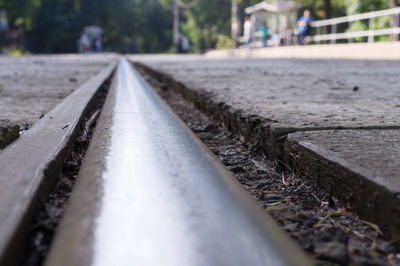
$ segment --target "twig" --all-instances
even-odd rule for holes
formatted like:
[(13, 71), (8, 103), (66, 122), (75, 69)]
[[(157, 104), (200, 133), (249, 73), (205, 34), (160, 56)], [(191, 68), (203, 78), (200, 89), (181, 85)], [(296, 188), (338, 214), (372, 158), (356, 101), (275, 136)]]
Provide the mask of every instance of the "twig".
[(278, 201), (279, 202), (275, 202), (266, 204), (268, 207), (275, 206), (282, 204), (282, 202)]
[(369, 226), (376, 231), (379, 235), (383, 235), (383, 234), (378, 225), (375, 224), (364, 220), (359, 220), (363, 223)]
[(319, 202), (321, 202), (317, 196), (313, 193), (310, 194)]
[(282, 182), (286, 187), (288, 184), (287, 182), (286, 184), (285, 177), (284, 173), (283, 172), (282, 175)]
[(100, 111), (98, 110), (96, 111), (95, 111), (91, 117), (86, 121), (84, 129), (82, 135), (79, 139), (79, 142), (87, 142), (88, 140), (88, 134), (93, 124), (96, 120), (100, 113)]
[(293, 176), (295, 177), (296, 176), (294, 172), (294, 170), (281, 160), (277, 159), (275, 160), (285, 166), (288, 170), (290, 170)]
[(322, 223), (333, 215), (335, 214), (335, 212), (331, 212), (329, 213), (317, 222), (314, 226), (318, 226), (322, 224)]

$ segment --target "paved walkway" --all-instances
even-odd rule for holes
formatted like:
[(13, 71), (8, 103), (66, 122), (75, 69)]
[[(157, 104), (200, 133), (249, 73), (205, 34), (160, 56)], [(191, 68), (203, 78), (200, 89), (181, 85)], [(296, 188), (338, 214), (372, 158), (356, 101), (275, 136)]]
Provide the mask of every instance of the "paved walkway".
[(30, 127), (44, 115), (60, 102), (68, 95), (96, 73), (106, 66), (110, 61), (110, 55), (90, 55), (86, 56), (78, 55), (63, 55), (61, 56), (34, 56), (12, 57), (0, 57), (0, 121), (6, 119), (10, 121), (10, 124), (16, 124), (24, 128)]
[(325, 60), (287, 59), (220, 59), (156, 57), (132, 57), (133, 60), (140, 62), (159, 74), (163, 74), (169, 82), (216, 118), (221, 120), (229, 127), (249, 139), (260, 138), (266, 150), (271, 153), (271, 157), (282, 157), (300, 170), (318, 179), (327, 190), (347, 201), (365, 218), (376, 222), (389, 234), (396, 235), (400, 233), (400, 186), (400, 151), (397, 144), (400, 134), (400, 124), (399, 61)]
[(255, 114), (270, 120), (275, 128), (294, 128), (298, 130), (306, 130), (312, 128), (343, 127), (350, 128), (365, 127), (400, 126), (398, 118), (400, 114), (400, 95), (398, 91), (400, 62), (382, 61), (309, 60), (301, 60), (275, 59), (265, 60), (261, 59), (211, 60), (194, 59), (181, 61), (159, 61), (146, 62), (147, 65), (198, 91), (211, 94), (216, 102), (222, 102), (249, 115)]
[(58, 104), (68, 95), (107, 65), (115, 55), (109, 54), (102, 54), (100, 55), (69, 55), (47, 56), (32, 56), (12, 57), (0, 56), (0, 149), (2, 149), (18, 137), (20, 129), (28, 129), (36, 122)]

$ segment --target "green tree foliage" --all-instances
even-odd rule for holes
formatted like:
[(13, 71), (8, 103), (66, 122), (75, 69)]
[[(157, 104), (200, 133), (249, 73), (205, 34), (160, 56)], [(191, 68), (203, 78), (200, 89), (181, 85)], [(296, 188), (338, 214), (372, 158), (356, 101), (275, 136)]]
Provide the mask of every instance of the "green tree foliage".
[[(135, 47), (138, 52), (166, 52), (172, 47), (172, 13), (174, 0), (0, 0), (0, 8), (5, 9), (8, 14), (10, 25), (13, 30), (21, 29), (25, 32), (24, 45), (27, 50), (36, 53), (63, 53), (76, 51), (76, 42), (85, 26), (92, 25), (98, 25), (104, 29), (105, 45), (106, 49), (116, 51), (125, 51), (127, 47)], [(230, 46), (231, 0), (202, 0), (193, 8), (181, 11), (181, 32), (189, 37), (193, 50), (203, 51), (210, 48)], [(309, 9), (316, 20), (331, 17), (336, 17), (392, 7), (397, 2), (393, 0), (296, 0), (303, 5), (301, 12), (305, 9)], [(262, 0), (238, 0), (239, 24), (242, 28), (245, 7), (255, 4)], [(375, 29), (390, 24), (390, 18), (384, 18), (375, 22)], [(368, 27), (367, 22), (355, 23), (350, 30), (361, 29)], [(190, 0), (182, 0), (186, 3)]]
[[(350, 15), (367, 12), (375, 10), (380, 10), (390, 8), (390, 0), (372, 0), (368, 1), (356, 0), (346, 0), (346, 14)], [(357, 31), (368, 30), (370, 25), (369, 24), (369, 20), (360, 21), (354, 22), (348, 30), (349, 31)], [(390, 22), (390, 17), (380, 17), (375, 19), (374, 18), (374, 22), (373, 29), (381, 29), (389, 26)], [(387, 36), (379, 36), (375, 39), (387, 41), (391, 38)], [(365, 37), (361, 38), (356, 38), (355, 41), (366, 41)]]
[[(182, 30), (190, 39), (195, 50), (202, 51), (213, 48), (218, 44), (218, 47), (226, 47), (228, 41), (226, 39), (230, 39), (231, 29), (231, 0), (201, 0), (200, 3), (193, 8), (183, 12), (186, 20), (182, 25)], [(238, 0), (238, 8), (239, 22), (244, 20), (244, 8), (257, 3), (261, 0)]]
[[(215, 47), (217, 39), (217, 34), (225, 34), (230, 32), (230, 7), (231, 5), (230, 0), (202, 0), (193, 8), (185, 10), (184, 14), (187, 20), (182, 27), (184, 33), (189, 36), (196, 48), (202, 50), (213, 47)], [(207, 10), (207, 12), (203, 11)]]
[(10, 23), (12, 29), (21, 28), (25, 29), (25, 46), (29, 51), (37, 53), (56, 53), (75, 52), (78, 38), (85, 26), (96, 25), (104, 28), (105, 46), (108, 50), (119, 51), (124, 51), (127, 45), (135, 46), (138, 52), (159, 52), (168, 50), (172, 44), (171, 38), (172, 34), (172, 13), (169, 5), (162, 0), (11, 0), (0, 0), (0, 7), (7, 11)]

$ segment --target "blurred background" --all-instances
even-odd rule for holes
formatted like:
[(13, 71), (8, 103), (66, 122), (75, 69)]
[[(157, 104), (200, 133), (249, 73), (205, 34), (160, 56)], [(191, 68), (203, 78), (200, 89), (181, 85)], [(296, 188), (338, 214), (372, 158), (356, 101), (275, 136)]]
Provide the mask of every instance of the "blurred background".
[[(177, 50), (173, 36), (174, 17), (179, 13), (179, 31), (183, 40), (185, 51), (195, 53), (200, 53), (212, 48), (232, 48), (231, 30), (232, 18), (232, 2), (237, 2), (237, 22), (239, 32), (241, 32), (245, 18), (244, 8), (257, 4), (261, 0), (124, 0), (0, 0), (0, 47), (3, 54), (56, 53), (70, 53), (92, 51), (109, 51), (127, 53), (171, 53)], [(313, 18), (317, 20), (391, 8), (397, 5), (396, 0), (297, 0), (299, 7), (297, 11), (300, 17), (304, 10), (309, 9)], [(350, 26), (355, 30), (368, 29), (368, 21), (358, 21)], [(391, 23), (389, 16), (383, 18), (375, 25), (387, 26)], [(177, 12), (176, 7), (177, 3), (181, 6)], [(384, 41), (391, 36), (382, 36)]]

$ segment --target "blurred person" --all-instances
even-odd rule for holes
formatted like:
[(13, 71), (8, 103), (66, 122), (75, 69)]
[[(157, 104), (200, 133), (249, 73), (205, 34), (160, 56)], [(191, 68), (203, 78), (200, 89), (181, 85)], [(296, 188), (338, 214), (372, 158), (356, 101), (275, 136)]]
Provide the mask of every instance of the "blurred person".
[(3, 45), (4, 47), (6, 37), (6, 33), (8, 30), (9, 25), (8, 23), (7, 12), (3, 9), (1, 9), (0, 12), (0, 49)]
[(309, 10), (305, 10), (302, 17), (299, 19), (298, 24), (298, 44), (300, 45), (304, 45), (306, 41), (306, 36), (308, 36), (310, 32), (311, 28), (311, 24), (314, 20), (313, 19), (310, 15), (310, 11)]
[(274, 34), (273, 34), (271, 39), (273, 47), (274, 46), (280, 46), (281, 44), (281, 34), (277, 31), (275, 31)]
[(102, 43), (100, 39), (98, 38), (97, 37), (94, 41), (94, 47), (96, 52), (101, 52), (102, 50)]
[(183, 35), (179, 34), (177, 46), (177, 53), (179, 53), (179, 54), (183, 52), (182, 45), (182, 36)]
[(283, 40), (283, 45), (285, 46), (292, 45), (293, 43), (293, 34), (292, 30), (288, 27), (286, 27), (286, 28), (282, 35), (283, 35), (282, 42)]
[(89, 50), (92, 52), (96, 52), (96, 39), (94, 38), (92, 38), (90, 42), (90, 46)]
[(79, 40), (80, 47), (78, 48), (80, 48), (80, 52), (84, 53), (89, 52), (90, 46), (90, 41), (87, 35), (83, 32), (82, 31), (81, 36)]
[(187, 53), (189, 51), (190, 45), (188, 37), (184, 35), (182, 35), (180, 39), (182, 52), (185, 53)]
[(95, 52), (100, 52), (102, 48), (102, 46), (101, 42), (99, 38), (94, 38), (91, 43), (90, 50), (90, 51)]
[(265, 20), (261, 23), (263, 24), (259, 27), (259, 32), (260, 32), (262, 37), (263, 47), (267, 47), (267, 41), (269, 36), (268, 35), (268, 31), (267, 22)]
[(252, 31), (252, 23), (249, 17), (247, 16), (246, 15), (243, 29), (243, 33), (244, 41), (247, 47), (250, 47)]
[(8, 25), (9, 27), (8, 23), (7, 12), (3, 9), (1, 9), (0, 12), (0, 32), (3, 32), (8, 30)]

